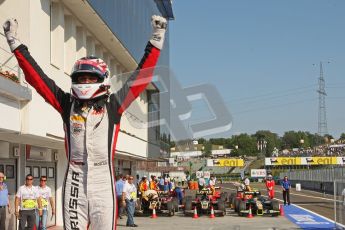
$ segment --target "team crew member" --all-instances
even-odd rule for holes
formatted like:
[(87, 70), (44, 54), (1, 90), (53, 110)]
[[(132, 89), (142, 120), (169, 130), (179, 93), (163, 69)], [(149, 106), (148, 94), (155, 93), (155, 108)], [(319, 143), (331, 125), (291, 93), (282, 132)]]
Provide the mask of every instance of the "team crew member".
[(156, 176), (151, 175), (153, 176), (151, 176), (151, 181), (149, 182), (150, 184), (149, 185), (149, 189), (152, 190), (157, 190), (155, 191), (159, 190), (157, 185)]
[(10, 208), (9, 201), (8, 190), (7, 186), (4, 182), (5, 175), (1, 172), (0, 173), (0, 230), (5, 230), (6, 214), (6, 207), (8, 207), (8, 211), (10, 214)]
[(290, 192), (291, 185), (290, 181), (289, 181), (287, 176), (286, 175), (281, 183), (282, 188), (283, 192), (283, 196), (284, 204), (285, 206), (287, 202), (289, 206), (290, 204), (290, 196), (289, 192)]
[(211, 176), (209, 182), (209, 186), (213, 194), (215, 194), (215, 187), (216, 183), (214, 178), (215, 177)]
[(134, 218), (135, 206), (137, 199), (137, 190), (135, 184), (133, 183), (134, 177), (132, 176), (130, 176), (128, 180), (128, 183), (125, 184), (123, 188), (122, 202), (125, 207), (126, 205), (127, 217), (127, 221), (126, 226), (129, 227), (137, 227), (139, 226), (134, 223)]
[(139, 189), (141, 194), (145, 193), (144, 192), (148, 190), (147, 177), (148, 176), (143, 176), (141, 181), (139, 185)]
[(159, 16), (152, 16), (153, 34), (145, 49), (145, 53), (135, 73), (130, 76), (122, 88), (115, 93), (110, 93), (110, 74), (107, 64), (102, 60), (92, 56), (79, 59), (75, 64), (71, 76), (71, 94), (63, 91), (41, 69), (30, 54), (27, 47), (19, 42), (17, 38), (17, 30), (18, 24), (15, 19), (9, 19), (4, 24), (4, 32), (11, 50), (15, 55), (28, 83), (34, 87), (39, 94), (61, 114), (63, 120), (65, 133), (66, 151), (68, 159), (63, 189), (63, 211), (64, 228), (69, 229), (101, 229), (108, 230), (116, 228), (116, 204), (115, 181), (113, 169), (113, 162), (121, 117), (123, 113), (152, 80), (154, 68), (158, 60), (162, 48), (167, 24), (166, 19)]
[(273, 176), (269, 174), (268, 176), (265, 185), (266, 183), (266, 187), (268, 192), (268, 197), (271, 199), (275, 198), (274, 197), (275, 192), (274, 189), (275, 183), (272, 177)]
[(55, 215), (55, 208), (54, 199), (51, 192), (51, 188), (46, 185), (47, 181), (47, 177), (46, 176), (42, 176), (40, 179), (40, 183), (38, 187), (38, 191), (41, 198), (42, 208), (42, 216), (37, 215), (37, 212), (36, 215), (36, 229), (40, 230), (46, 230), (47, 221), (48, 213), (48, 209), (49, 203), (50, 203), (52, 211), (52, 215)]
[[(18, 191), (15, 198), (15, 214), (16, 216), (19, 220), (19, 228), (20, 230), (29, 229), (33, 229), (36, 219), (35, 211), (38, 206), (38, 212), (39, 216), (42, 216), (42, 205), (41, 200), (37, 186), (33, 186), (33, 177), (30, 173), (26, 176), (26, 180), (25, 185), (21, 186)], [(27, 222), (27, 228), (24, 227)], [(19, 212), (18, 207), (20, 207), (20, 211)]]
[(250, 180), (247, 176), (244, 181), (244, 190), (247, 191), (252, 191), (251, 187), (250, 186)]

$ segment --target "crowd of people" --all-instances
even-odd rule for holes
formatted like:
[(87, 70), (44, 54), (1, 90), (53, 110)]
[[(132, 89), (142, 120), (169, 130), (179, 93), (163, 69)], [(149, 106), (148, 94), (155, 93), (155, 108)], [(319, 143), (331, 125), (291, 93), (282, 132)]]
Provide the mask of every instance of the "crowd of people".
[(343, 145), (328, 145), (330, 146), (324, 145), (318, 146), (314, 148), (297, 148), (289, 150), (286, 149), (279, 152), (279, 153), (271, 155), (274, 157), (310, 157), (314, 156), (319, 157), (341, 157), (345, 156), (345, 144), (341, 144)]
[[(55, 206), (50, 187), (47, 186), (47, 176), (41, 176), (39, 186), (33, 186), (34, 179), (32, 175), (28, 174), (26, 177), (25, 184), (20, 187), (16, 193), (14, 206), (15, 215), (19, 221), (19, 229), (33, 229), (35, 225), (37, 230), (44, 230), (46, 229), (49, 206), (50, 203), (52, 215), (55, 215)], [(6, 212), (6, 208), (8, 209), (8, 213), (11, 214), (11, 207), (9, 199), (8, 189), (6, 184), (4, 181), (5, 177), (4, 173), (0, 172), (0, 230), (5, 230)]]
[(158, 191), (175, 193), (173, 195), (177, 197), (180, 204), (182, 203), (183, 193), (183, 188), (186, 183), (186, 179), (175, 177), (171, 178), (167, 175), (162, 176), (158, 176), (153, 175), (149, 178), (145, 175), (141, 177), (138, 174), (136, 178), (136, 183), (134, 183), (134, 177), (130, 175), (125, 175), (119, 174), (116, 179), (116, 192), (118, 208), (118, 218), (122, 219), (125, 214), (127, 215), (127, 221), (126, 226), (131, 227), (135, 227), (139, 226), (134, 223), (134, 214), (137, 203), (142, 201), (143, 197), (147, 197), (149, 193), (153, 193), (157, 194)]

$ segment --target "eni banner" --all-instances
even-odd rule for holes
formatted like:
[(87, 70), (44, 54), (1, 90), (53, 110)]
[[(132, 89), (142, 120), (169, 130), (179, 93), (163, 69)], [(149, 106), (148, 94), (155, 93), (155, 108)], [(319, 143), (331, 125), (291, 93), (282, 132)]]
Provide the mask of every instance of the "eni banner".
[(345, 157), (273, 157), (269, 158), (265, 158), (265, 165), (268, 166), (282, 166), (287, 165), (285, 166), (292, 165), (345, 165)]
[(302, 160), (302, 165), (337, 165), (337, 157), (303, 157)]
[(276, 166), (293, 165), (301, 165), (301, 158), (299, 157), (272, 157), (270, 158), (265, 158), (265, 165), (267, 166), (271, 166), (269, 165)]
[(208, 159), (207, 162), (207, 166), (212, 166), (229, 167), (243, 167), (244, 165), (244, 161), (243, 159), (233, 158), (224, 158), (222, 159)]

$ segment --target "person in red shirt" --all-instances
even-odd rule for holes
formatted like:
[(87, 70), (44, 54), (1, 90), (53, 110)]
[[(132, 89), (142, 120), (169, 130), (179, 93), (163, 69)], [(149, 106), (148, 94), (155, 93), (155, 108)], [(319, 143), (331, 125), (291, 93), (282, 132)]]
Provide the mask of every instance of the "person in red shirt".
[(275, 183), (272, 177), (273, 176), (269, 174), (267, 177), (266, 183), (266, 187), (268, 192), (268, 197), (271, 199), (275, 198), (274, 197), (274, 189)]

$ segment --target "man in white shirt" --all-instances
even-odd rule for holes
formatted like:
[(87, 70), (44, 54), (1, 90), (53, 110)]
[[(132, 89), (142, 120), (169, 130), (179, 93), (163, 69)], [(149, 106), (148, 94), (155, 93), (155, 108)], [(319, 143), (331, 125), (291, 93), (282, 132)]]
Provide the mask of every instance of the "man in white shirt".
[(54, 200), (52, 196), (51, 189), (46, 185), (47, 181), (47, 177), (46, 176), (42, 176), (40, 179), (40, 184), (38, 187), (39, 194), (41, 198), (42, 208), (42, 216), (36, 215), (36, 228), (39, 230), (46, 230), (47, 221), (48, 213), (48, 209), (49, 201), (52, 209), (52, 215), (55, 215), (55, 209)]
[(205, 181), (204, 177), (200, 177), (198, 181), (199, 189), (200, 190), (202, 190), (205, 186)]
[(122, 199), (122, 205), (126, 207), (127, 215), (127, 221), (126, 226), (131, 227), (138, 227), (138, 225), (134, 224), (134, 218), (135, 206), (137, 199), (137, 190), (135, 185), (133, 182), (134, 178), (133, 176), (129, 176), (128, 181), (128, 183), (125, 183), (123, 188)]
[[(19, 220), (19, 230), (30, 229), (30, 230), (34, 228), (36, 218), (35, 211), (37, 207), (37, 203), (38, 204), (39, 216), (42, 216), (42, 207), (41, 198), (37, 187), (33, 186), (33, 177), (30, 173), (26, 176), (26, 180), (25, 185), (21, 186), (18, 191), (15, 198), (15, 214), (16, 216)], [(24, 227), (27, 222), (27, 228)], [(20, 211), (19, 212), (18, 207), (20, 207)]]

